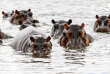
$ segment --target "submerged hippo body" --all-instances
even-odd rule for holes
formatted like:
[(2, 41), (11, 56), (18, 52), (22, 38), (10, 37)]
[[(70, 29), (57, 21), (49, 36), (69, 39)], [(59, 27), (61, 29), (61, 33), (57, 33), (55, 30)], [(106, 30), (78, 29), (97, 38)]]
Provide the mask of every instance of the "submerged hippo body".
[(83, 22), (81, 26), (77, 25), (71, 25), (69, 26), (65, 24), (64, 27), (65, 28), (63, 33), (59, 41), (61, 47), (62, 46), (67, 47), (67, 48), (72, 49), (82, 49), (89, 45), (89, 42), (90, 44), (93, 40), (92, 37), (88, 34), (87, 34), (83, 28), (84, 28), (84, 25)]
[(36, 30), (34, 27), (30, 26), (31, 27), (26, 28), (23, 30), (16, 36), (11, 45), (12, 47), (13, 48), (18, 51), (28, 52), (37, 53), (46, 53), (50, 52), (51, 48), (52, 50), (52, 45), (50, 41), (51, 38), (49, 37), (46, 38), (46, 37), (43, 33), (39, 32), (39, 29)]
[(21, 21), (21, 25), (19, 29), (21, 30), (26, 28), (27, 27), (31, 26), (36, 27), (35, 23), (30, 22), (26, 22), (22, 23)]
[(109, 32), (110, 30), (110, 15), (108, 16), (100, 16), (100, 18), (97, 14), (96, 16), (96, 20), (97, 19), (95, 23), (94, 28), (93, 28), (95, 32)]
[(36, 21), (38, 20), (31, 20), (33, 21), (29, 21), (21, 22), (20, 20), (19, 24), (21, 25), (19, 29), (21, 30), (26, 28), (30, 26), (37, 27), (39, 27), (35, 24), (40, 22)]
[(12, 36), (6, 34), (0, 30), (0, 39), (4, 39), (13, 38)]
[(60, 20), (58, 21), (53, 20), (51, 21), (53, 24), (52, 30), (51, 33), (51, 37), (55, 38), (59, 38), (60, 36), (63, 32), (64, 28), (64, 24), (66, 24), (70, 25), (72, 22), (71, 18), (69, 21)]

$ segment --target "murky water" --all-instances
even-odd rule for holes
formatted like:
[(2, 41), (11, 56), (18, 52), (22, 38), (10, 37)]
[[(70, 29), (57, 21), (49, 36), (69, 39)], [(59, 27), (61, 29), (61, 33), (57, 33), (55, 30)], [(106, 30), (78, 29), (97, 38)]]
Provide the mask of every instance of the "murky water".
[[(32, 53), (27, 53), (17, 52), (9, 46), (11, 42), (14, 39), (3, 40), (4, 44), (0, 46), (0, 74), (57, 74), (55, 73), (60, 74), (109, 74), (110, 72), (110, 34), (97, 33), (93, 32), (93, 28), (96, 14), (103, 15), (109, 15), (110, 13), (110, 0), (4, 0), (0, 1), (0, 12), (3, 11), (9, 11), (18, 9), (19, 10), (26, 9), (30, 8), (34, 14), (34, 18), (36, 18), (41, 22), (38, 24), (42, 26), (40, 27), (43, 31), (45, 33), (50, 36), (51, 26), (52, 28), (51, 19), (60, 20), (64, 19), (65, 20), (72, 19), (74, 24), (75, 23), (76, 23), (80, 25), (83, 21), (86, 24), (85, 29), (87, 32), (88, 33), (93, 36), (94, 40), (95, 41), (89, 45), (85, 50), (86, 51), (78, 50), (79, 51), (73, 50), (68, 50), (58, 45), (57, 40), (52, 39), (53, 47), (51, 52), (49, 55), (45, 56), (35, 55), (37, 56), (30, 54)], [(0, 14), (0, 27), (4, 32), (13, 36), (15, 36), (19, 31), (19, 26), (17, 26), (10, 24), (8, 20), (2, 19), (2, 14)]]

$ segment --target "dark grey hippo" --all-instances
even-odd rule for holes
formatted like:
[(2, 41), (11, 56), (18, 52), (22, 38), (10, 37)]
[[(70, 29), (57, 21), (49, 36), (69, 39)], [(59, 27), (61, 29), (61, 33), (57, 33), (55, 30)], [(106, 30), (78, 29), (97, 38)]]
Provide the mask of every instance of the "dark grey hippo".
[[(31, 26), (29, 27), (28, 27), (24, 29), (21, 31), (20, 32), (14, 39), (12, 43), (11, 44), (12, 48), (13, 48), (18, 51), (29, 52), (36, 54), (36, 53), (40, 54), (41, 53), (45, 53), (43, 54), (48, 53), (50, 52), (52, 48), (52, 44), (50, 40), (51, 40), (51, 37), (50, 36), (46, 37), (41, 31), (42, 30), (38, 29), (35, 28)], [(40, 30), (40, 33), (39, 31)]]
[(95, 32), (109, 32), (110, 30), (110, 15), (108, 16), (100, 16), (100, 18), (97, 14), (96, 16), (96, 21), (93, 29), (94, 29)]
[(53, 20), (51, 21), (53, 24), (52, 30), (51, 33), (51, 37), (55, 38), (59, 38), (60, 36), (63, 32), (64, 28), (64, 24), (66, 24), (70, 25), (72, 22), (71, 18), (69, 21), (60, 20), (58, 21)]
[(69, 25), (69, 27), (66, 23), (64, 26), (65, 29), (64, 30), (62, 36), (61, 36), (59, 41), (60, 45), (61, 46), (68, 47), (66, 48), (73, 49), (84, 49), (87, 45), (88, 47), (89, 43), (93, 42), (93, 40), (91, 36), (85, 32), (84, 27), (85, 26), (83, 22), (81, 25), (82, 26), (75, 24), (77, 25)]
[(2, 11), (3, 17), (3, 18), (7, 18), (12, 16), (14, 13), (14, 11), (10, 12), (6, 12)]

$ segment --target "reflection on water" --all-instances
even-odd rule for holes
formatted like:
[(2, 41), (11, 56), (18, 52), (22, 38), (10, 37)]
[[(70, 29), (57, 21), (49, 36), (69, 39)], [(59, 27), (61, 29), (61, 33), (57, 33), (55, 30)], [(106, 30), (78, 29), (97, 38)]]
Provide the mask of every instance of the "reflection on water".
[[(83, 52), (85, 51), (79, 50), (81, 51), (77, 50), (79, 51), (75, 50), (66, 50), (64, 55), (65, 57), (65, 59), (70, 60), (72, 60), (72, 62), (64, 62), (66, 63), (75, 64), (79, 64), (84, 65), (85, 61), (82, 60), (85, 58), (85, 54)], [(81, 52), (82, 52), (82, 53), (81, 54)]]
[(20, 55), (29, 56), (35, 58), (50, 58), (50, 53), (43, 54), (37, 53), (39, 54), (32, 53), (34, 54), (30, 53), (24, 53), (20, 51), (20, 52), (17, 53)]

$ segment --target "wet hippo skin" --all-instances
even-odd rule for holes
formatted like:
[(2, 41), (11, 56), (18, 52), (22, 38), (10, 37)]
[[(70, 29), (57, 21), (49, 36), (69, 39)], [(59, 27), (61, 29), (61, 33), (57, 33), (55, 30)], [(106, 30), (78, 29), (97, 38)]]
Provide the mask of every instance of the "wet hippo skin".
[(50, 52), (52, 48), (52, 44), (50, 40), (51, 40), (51, 37), (50, 36), (46, 37), (42, 32), (39, 32), (39, 29), (35, 30), (37, 29), (31, 26), (29, 27), (28, 27), (22, 30), (14, 39), (11, 44), (12, 48), (13, 48), (18, 51), (28, 52), (35, 53), (49, 53)]
[(56, 38), (56, 39), (60, 37), (60, 36), (63, 32), (64, 28), (64, 24), (66, 24), (70, 25), (72, 22), (71, 18), (70, 20), (67, 21), (63, 20), (56, 21), (54, 20), (50, 21), (54, 24), (53, 25), (51, 33), (51, 37)]
[(59, 41), (61, 47), (62, 46), (67, 47), (67, 48), (72, 49), (80, 49), (84, 48), (89, 45), (89, 43), (93, 42), (93, 41), (92, 37), (88, 34), (86, 32), (84, 29), (85, 24), (83, 23), (82, 22), (81, 26), (77, 25), (78, 24), (73, 24), (68, 26), (67, 24), (64, 24), (64, 30), (62, 35)]
[(108, 32), (110, 31), (110, 15), (108, 16), (100, 16), (100, 17), (97, 15), (96, 14), (96, 19), (95, 24), (93, 30), (96, 32), (105, 32), (103, 33)]

